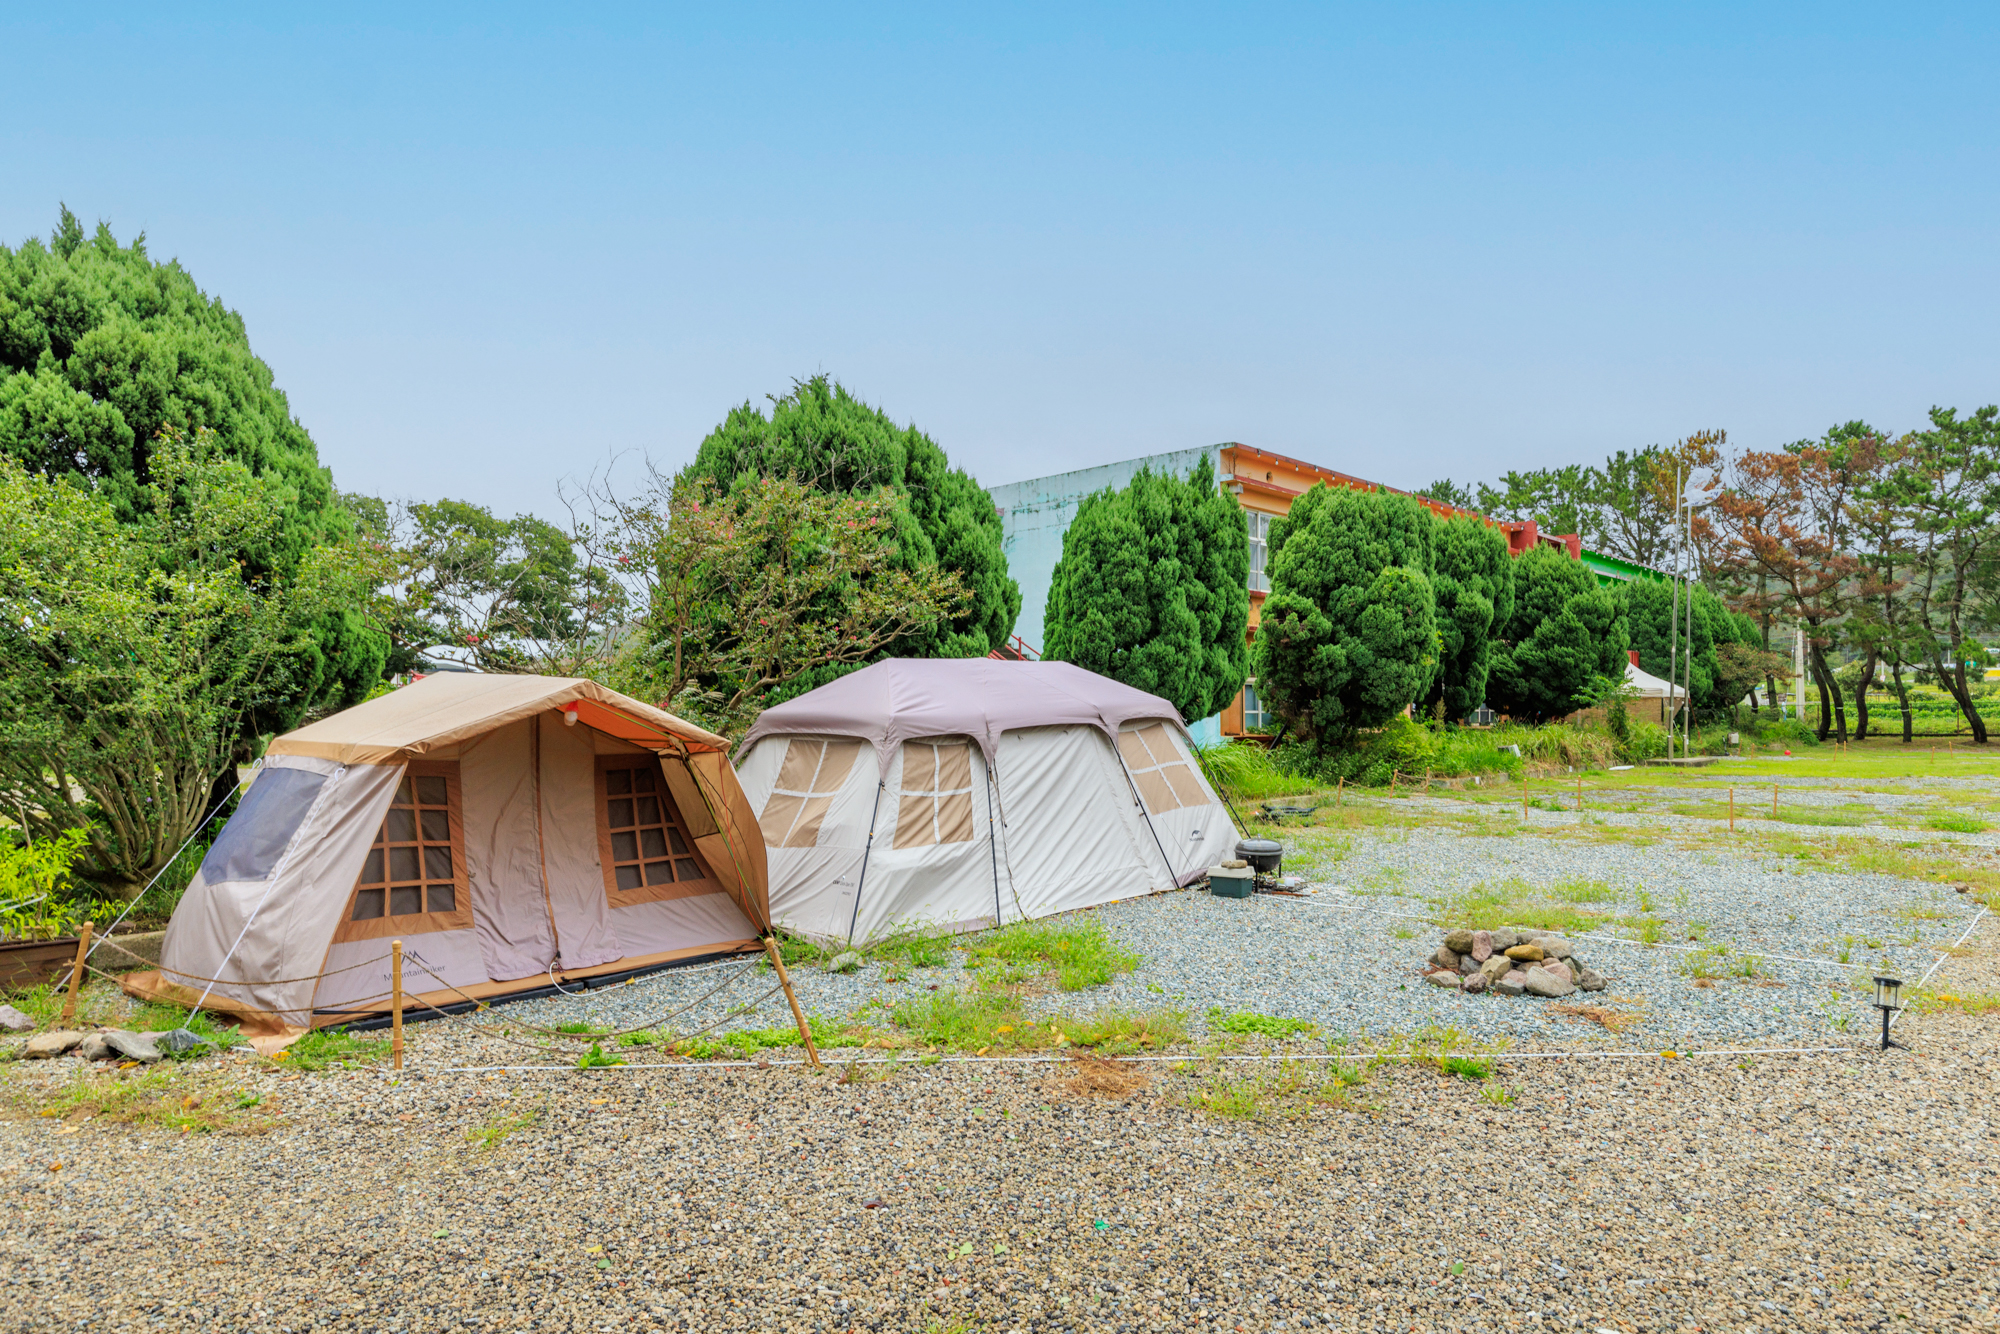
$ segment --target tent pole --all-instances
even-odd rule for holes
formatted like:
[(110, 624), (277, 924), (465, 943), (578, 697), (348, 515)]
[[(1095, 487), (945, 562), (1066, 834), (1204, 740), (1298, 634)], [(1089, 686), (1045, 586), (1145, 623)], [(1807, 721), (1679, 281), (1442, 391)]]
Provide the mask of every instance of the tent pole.
[(1162, 861), (1172, 882), (1170, 888), (1179, 888), (1179, 872), (1175, 864), (1165, 851), (1151, 817), (1122, 753), (1114, 740), (1112, 744), (1113, 752), (1120, 765), (1121, 771), (1128, 778), (1128, 787), (1144, 822), (1162, 856)]
[(982, 762), (985, 767), (988, 806), (989, 810), (989, 851), (992, 864), (996, 914), (995, 919), (996, 929), (1003, 923), (1003, 913), (997, 854), (997, 828), (994, 818), (993, 790), (994, 784), (994, 768), (982, 752)]
[(855, 926), (858, 921), (858, 908), (865, 881), (866, 871), (876, 833), (876, 824), (879, 813), (880, 798), (886, 787), (886, 770), (878, 776), (878, 789), (871, 813), (870, 827), (864, 851), (864, 858), (857, 879), (855, 890), (855, 901), (850, 921), (850, 929), (846, 942), (852, 947)]
[(823, 1067), (811, 1035), (808, 1023), (791, 984), (773, 933), (764, 938), (765, 949), (787, 997), (799, 1032), (811, 1063), (816, 1069)]

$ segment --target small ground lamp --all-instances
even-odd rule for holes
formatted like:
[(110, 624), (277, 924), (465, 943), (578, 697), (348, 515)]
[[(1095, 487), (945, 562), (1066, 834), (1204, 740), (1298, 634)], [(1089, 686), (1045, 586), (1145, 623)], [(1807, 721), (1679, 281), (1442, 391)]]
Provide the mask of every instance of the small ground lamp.
[(1898, 979), (1877, 975), (1873, 980), (1875, 985), (1875, 1005), (1882, 1014), (1882, 1049), (1886, 1050), (1893, 1045), (1908, 1050), (1903, 1044), (1892, 1042), (1888, 1034), (1893, 1014), (1903, 1008), (1901, 993), (1903, 983)]

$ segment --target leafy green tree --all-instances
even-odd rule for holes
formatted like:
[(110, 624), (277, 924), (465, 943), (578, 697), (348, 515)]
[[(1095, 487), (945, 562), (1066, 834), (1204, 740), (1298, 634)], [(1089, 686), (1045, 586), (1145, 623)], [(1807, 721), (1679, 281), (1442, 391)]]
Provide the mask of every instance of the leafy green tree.
[(1477, 498), (1470, 489), (1455, 483), (1449, 479), (1440, 479), (1417, 494), (1448, 506), (1470, 510), (1477, 509)]
[(1574, 464), (1558, 468), (1505, 473), (1498, 488), (1482, 483), (1477, 484), (1478, 511), (1489, 517), (1513, 521), (1534, 520), (1548, 534), (1581, 534), (1586, 545), (1595, 546), (1594, 508), (1596, 503), (1596, 478), (1586, 465)]
[(981, 656), (1008, 643), (1021, 605), (1019, 588), (1007, 573), (999, 515), (987, 493), (964, 471), (952, 468), (942, 448), (914, 426), (898, 427), (885, 413), (858, 400), (824, 374), (796, 384), (790, 394), (772, 400), (768, 416), (746, 401), (702, 442), (686, 475), (709, 478), (725, 491), (747, 478), (792, 476), (822, 492), (868, 495), (887, 487), (894, 499), (895, 562), (912, 573), (930, 565), (954, 576), (971, 596), (964, 609), (946, 622), (907, 636), (882, 650), (897, 656), (938, 657)]
[(1328, 487), (1321, 482), (1295, 501), (1288, 515), (1273, 526), (1270, 538), (1271, 591), (1264, 604), (1254, 653), (1259, 692), (1292, 731), (1326, 750), (1350, 740), (1357, 729), (1379, 726), (1425, 695), (1439, 668), (1439, 630), (1431, 574), (1435, 561), (1436, 520), (1416, 498), (1384, 492)]
[(426, 669), (425, 649), (449, 648), (450, 656), (488, 672), (535, 672), (563, 676), (601, 676), (615, 659), (630, 602), (593, 523), (576, 524), (567, 530), (530, 514), (503, 520), (477, 504), (451, 500), (392, 506), (369, 497), (346, 497), (364, 533), (385, 552), (393, 568), (379, 598), (374, 618), (391, 636), (390, 670)]
[(1442, 706), (1445, 719), (1463, 719), (1485, 703), (1495, 649), (1495, 630), (1511, 620), (1515, 595), (1513, 563), (1504, 534), (1477, 517), (1463, 516), (1438, 522), (1433, 583), (1441, 645), (1439, 673), (1427, 696), (1427, 708)]
[(967, 598), (958, 576), (931, 563), (908, 569), (899, 558), (895, 528), (899, 498), (886, 488), (865, 495), (815, 490), (790, 477), (746, 479), (723, 494), (711, 479), (683, 476), (666, 489), (621, 505), (617, 544), (634, 584), (631, 602), (646, 609), (643, 633), (626, 638), (616, 686), (660, 700), (672, 711), (726, 735), (739, 733), (761, 709), (800, 693), (831, 671), (850, 669), (878, 657), (888, 645), (923, 635), (959, 614)]
[(1613, 593), (1598, 586), (1590, 569), (1554, 547), (1538, 545), (1515, 559), (1515, 598), (1513, 615), (1498, 636), (1505, 642), (1495, 651), (1487, 702), (1516, 718), (1544, 719), (1569, 713), (1595, 677), (1622, 679), (1628, 644), (1628, 630)]
[(1045, 618), (1044, 657), (1071, 662), (1169, 700), (1190, 721), (1220, 712), (1240, 690), (1248, 674), (1248, 557), (1246, 520), (1233, 495), (1221, 490), (1210, 461), (1204, 456), (1186, 480), (1144, 469), (1122, 490), (1109, 488), (1083, 499), (1063, 539), (1063, 553), (1054, 571)]
[(301, 634), (328, 608), (358, 604), (375, 575), (356, 544), (321, 543), (307, 550), (288, 577), (246, 579), (239, 551), (261, 549), (285, 522), (296, 493), (284, 479), (221, 457), (205, 432), (191, 443), (169, 428), (150, 450), (147, 484), (127, 494), (124, 512), (77, 476), (50, 478), (0, 454), (0, 807), (39, 840), (83, 829), (88, 846), (75, 871), (120, 896), (131, 895), (202, 824), (218, 773), (230, 774), (246, 719), (270, 713), (297, 688), (288, 675)]
[[(250, 580), (291, 580), (314, 546), (345, 541), (351, 524), (304, 428), (294, 419), (269, 367), (252, 353), (242, 318), (202, 292), (178, 262), (156, 263), (148, 256), (143, 235), (124, 247), (101, 222), (91, 238), (66, 207), (48, 245), (32, 238), (13, 250), (0, 245), (0, 452), (37, 474), (88, 478), (122, 523), (139, 522), (151, 509), (152, 458), (163, 431), (205, 432), (221, 454), (278, 483), (292, 500), (240, 555)], [(287, 688), (268, 696), (245, 725), (259, 732), (287, 728), (315, 703), (357, 700), (380, 676), (387, 643), (354, 606), (320, 608), (306, 633), (292, 637), (279, 673)]]

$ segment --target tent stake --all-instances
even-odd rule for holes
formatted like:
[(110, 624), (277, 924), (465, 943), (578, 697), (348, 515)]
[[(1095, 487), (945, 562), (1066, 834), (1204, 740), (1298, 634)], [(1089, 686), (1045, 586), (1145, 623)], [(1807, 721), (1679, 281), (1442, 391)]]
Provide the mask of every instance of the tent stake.
[(773, 933), (766, 936), (763, 943), (788, 1000), (800, 1035), (812, 1065), (817, 1069), (824, 1068), (816, 1050), (807, 1021), (792, 987)]
[(404, 1052), (403, 1031), (403, 992), (402, 979), (403, 945), (399, 938), (391, 943), (392, 981), (392, 1052), (393, 1070), (402, 1070)]
[(94, 923), (86, 920), (82, 925), (78, 941), (77, 953), (70, 979), (69, 989), (62, 1012), (62, 1021), (66, 1024), (73, 1020), (85, 971), (85, 962), (89, 951)]

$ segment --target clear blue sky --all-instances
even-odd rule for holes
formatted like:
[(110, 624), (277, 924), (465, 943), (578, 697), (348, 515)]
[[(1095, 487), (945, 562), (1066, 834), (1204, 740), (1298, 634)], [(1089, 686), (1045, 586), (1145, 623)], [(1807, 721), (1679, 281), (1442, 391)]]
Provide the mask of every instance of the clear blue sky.
[(934, 438), (987, 484), (1233, 438), (1404, 486), (1577, 460), (1718, 425), (1738, 444), (1770, 446), (1858, 416), (1900, 431), (1934, 405), (2000, 400), (1999, 7), (1983, 6), (997, 6), (963, 19), (949, 7), (743, 6), (556, 7), (493, 4), (472, 9), (328, 7), (322, 20), (242, 19), (243, 8), (13, 6), (0, 21), (0, 239), (49, 233), (60, 201), (171, 258), (238, 311), (343, 488), (550, 511), (555, 480), (624, 450), (676, 466), (730, 407), (822, 369)]

